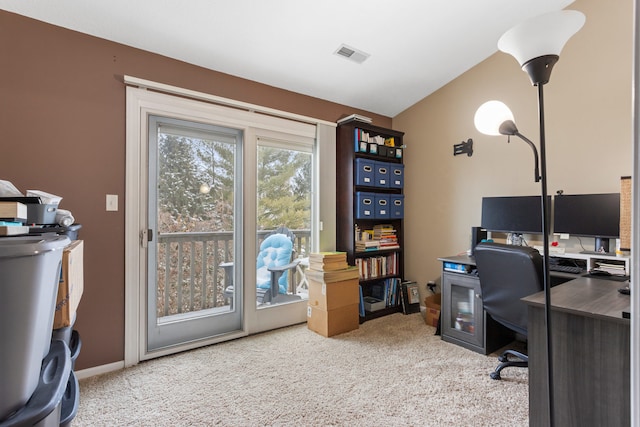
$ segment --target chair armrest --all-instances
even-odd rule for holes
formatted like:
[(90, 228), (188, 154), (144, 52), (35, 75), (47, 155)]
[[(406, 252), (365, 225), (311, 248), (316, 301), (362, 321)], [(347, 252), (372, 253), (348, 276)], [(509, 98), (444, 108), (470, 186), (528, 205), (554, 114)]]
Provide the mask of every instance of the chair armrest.
[(301, 260), (297, 259), (292, 262), (288, 264), (280, 266), (272, 267), (267, 268), (268, 271), (273, 272), (283, 272), (290, 269), (295, 268), (299, 263), (300, 261)]
[(225, 262), (219, 264), (219, 267), (224, 269), (224, 285), (225, 289), (228, 287), (233, 286), (233, 276), (234, 262)]

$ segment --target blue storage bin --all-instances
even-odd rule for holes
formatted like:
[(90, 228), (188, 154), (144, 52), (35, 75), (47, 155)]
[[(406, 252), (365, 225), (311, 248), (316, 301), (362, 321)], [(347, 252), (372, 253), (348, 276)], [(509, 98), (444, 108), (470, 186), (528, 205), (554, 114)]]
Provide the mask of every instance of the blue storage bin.
[(404, 216), (404, 195), (390, 195), (390, 218), (397, 219), (402, 219)]
[(391, 188), (403, 188), (404, 184), (404, 165), (400, 164), (390, 164), (390, 175), (389, 179)]
[(375, 194), (375, 219), (381, 219), (390, 218), (390, 196), (386, 194)]
[(390, 164), (386, 162), (375, 161), (375, 187), (382, 187), (389, 188), (389, 176)]
[(375, 194), (366, 192), (356, 192), (355, 198), (356, 212), (356, 219), (370, 219), (374, 218), (375, 212)]
[(367, 186), (374, 186), (375, 182), (375, 161), (373, 160), (359, 158), (355, 160), (355, 177), (356, 185)]

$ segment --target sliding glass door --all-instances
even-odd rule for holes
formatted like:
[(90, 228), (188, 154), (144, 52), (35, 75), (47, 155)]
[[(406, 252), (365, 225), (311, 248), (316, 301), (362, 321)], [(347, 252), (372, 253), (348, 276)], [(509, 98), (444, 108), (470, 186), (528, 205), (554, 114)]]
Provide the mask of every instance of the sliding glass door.
[(149, 116), (149, 193), (148, 207), (149, 240), (148, 247), (147, 350), (152, 351), (171, 346), (215, 336), (241, 329), (242, 287), (233, 285), (241, 282), (240, 249), (241, 234), (238, 225), (241, 216), (241, 155), (243, 140), (241, 130), (158, 116)]

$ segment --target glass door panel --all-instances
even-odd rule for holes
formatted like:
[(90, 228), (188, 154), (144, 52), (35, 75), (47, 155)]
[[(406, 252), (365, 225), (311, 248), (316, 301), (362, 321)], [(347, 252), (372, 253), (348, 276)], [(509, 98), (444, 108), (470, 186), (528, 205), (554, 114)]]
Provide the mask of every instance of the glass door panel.
[[(285, 144), (280, 141), (259, 139), (257, 149), (257, 205), (256, 237), (258, 258), (256, 264), (257, 308), (263, 308), (285, 303), (306, 302), (308, 295), (304, 273), (312, 243), (312, 194), (313, 182), (312, 175), (313, 147), (293, 144)], [(280, 269), (284, 271), (274, 271)]]
[(233, 286), (241, 282), (240, 253), (240, 232), (237, 226), (241, 213), (240, 158), (243, 134), (238, 130), (163, 117), (149, 116), (149, 181), (148, 222), (152, 237), (148, 246), (147, 323), (147, 352), (211, 337), (241, 329), (241, 312), (242, 286)]

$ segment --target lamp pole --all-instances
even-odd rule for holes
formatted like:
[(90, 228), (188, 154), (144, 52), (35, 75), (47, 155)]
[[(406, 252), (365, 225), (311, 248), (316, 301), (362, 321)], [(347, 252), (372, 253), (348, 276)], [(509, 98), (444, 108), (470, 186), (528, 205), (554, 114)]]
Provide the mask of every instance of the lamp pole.
[(550, 232), (549, 221), (549, 210), (547, 198), (546, 140), (545, 133), (544, 104), (544, 96), (543, 87), (549, 80), (553, 67), (557, 62), (560, 56), (553, 54), (549, 54), (534, 58), (522, 64), (522, 68), (528, 75), (533, 86), (538, 88), (538, 107), (540, 158), (540, 176), (542, 200), (541, 204), (543, 228), (543, 277), (545, 304), (546, 343), (547, 349), (547, 375), (549, 422), (550, 427), (554, 427), (554, 402), (552, 334), (550, 283), (549, 258), (549, 236)]
[(549, 416), (550, 427), (554, 427), (554, 404), (552, 342), (551, 336), (550, 283), (549, 256), (549, 238), (550, 230), (548, 214), (549, 210), (547, 196), (547, 181), (546, 158), (545, 132), (544, 111), (543, 83), (538, 83), (538, 104), (540, 135), (540, 176), (542, 200), (543, 244), (544, 249), (543, 258), (543, 279), (545, 299), (545, 312), (546, 334), (547, 356), (547, 376)]

